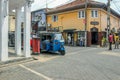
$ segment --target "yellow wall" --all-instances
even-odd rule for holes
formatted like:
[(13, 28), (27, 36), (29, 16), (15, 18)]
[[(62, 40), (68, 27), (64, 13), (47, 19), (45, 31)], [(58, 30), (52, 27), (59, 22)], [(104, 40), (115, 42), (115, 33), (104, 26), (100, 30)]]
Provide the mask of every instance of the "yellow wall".
[(15, 16), (9, 16), (9, 31), (15, 31), (15, 19), (13, 17)]
[[(63, 30), (66, 29), (71, 29), (84, 30), (84, 18), (78, 18), (78, 11), (81, 11), (79, 10), (73, 10), (75, 11), (64, 12), (62, 13), (56, 14), (54, 15), (58, 15), (58, 20), (57, 22), (53, 22), (52, 19), (52, 15), (54, 14), (50, 15), (47, 15), (47, 22), (49, 25), (50, 23), (52, 27), (54, 27), (63, 26)], [(90, 7), (87, 11), (87, 29), (89, 32), (91, 28), (94, 27), (98, 28), (99, 33), (101, 31), (105, 31), (105, 29), (107, 26), (107, 13), (106, 11), (102, 9), (96, 8), (92, 9)], [(111, 30), (114, 26), (117, 30), (120, 25), (119, 21), (119, 18), (118, 18), (115, 16), (111, 15), (110, 19), (111, 17)], [(92, 18), (91, 15), (91, 10), (98, 10), (98, 17), (96, 18)], [(91, 21), (98, 21), (99, 23), (99, 25), (95, 25), (95, 26), (90, 24)]]
[(73, 29), (84, 30), (84, 25), (83, 21), (84, 19), (83, 18), (81, 19), (78, 18), (78, 11), (73, 11), (75, 12), (69, 12), (61, 14), (58, 14), (58, 21), (57, 22), (53, 22), (52, 19), (52, 15), (48, 15), (47, 18), (47, 22), (52, 25), (52, 27), (64, 26), (63, 27), (63, 29)]
[[(114, 28), (117, 30), (120, 26), (119, 23), (120, 19), (115, 16), (111, 15), (110, 18), (111, 25), (111, 29)], [(102, 31), (104, 31), (104, 30), (107, 26), (107, 12), (102, 10), (101, 11), (101, 23)]]
[[(94, 27), (98, 28), (99, 31), (100, 29), (100, 11), (97, 9), (88, 9), (87, 12), (87, 30), (90, 31), (90, 29)], [(95, 18), (91, 17), (91, 10), (98, 10), (98, 17)], [(99, 22), (99, 25), (91, 25), (90, 23), (91, 21), (95, 21)]]

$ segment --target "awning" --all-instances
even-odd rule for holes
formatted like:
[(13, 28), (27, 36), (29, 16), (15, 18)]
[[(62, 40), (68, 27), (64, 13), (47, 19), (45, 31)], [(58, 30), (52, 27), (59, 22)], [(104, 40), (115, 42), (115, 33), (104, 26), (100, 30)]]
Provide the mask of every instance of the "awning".
[(76, 29), (66, 29), (64, 30), (62, 31), (64, 32), (75, 32)]

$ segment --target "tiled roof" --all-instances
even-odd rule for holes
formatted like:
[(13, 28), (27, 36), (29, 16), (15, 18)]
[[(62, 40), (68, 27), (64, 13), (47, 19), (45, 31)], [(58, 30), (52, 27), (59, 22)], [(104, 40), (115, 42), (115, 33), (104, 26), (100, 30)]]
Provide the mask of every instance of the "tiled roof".
[[(75, 1), (62, 5), (61, 5), (48, 11), (48, 13), (51, 12), (57, 11), (69, 8), (75, 7), (76, 6), (85, 5), (85, 1), (87, 0), (73, 0)], [(88, 0), (89, 4), (90, 2), (95, 4), (97, 4), (95, 3), (100, 4), (100, 3), (92, 0)]]
[[(75, 1), (62, 5), (61, 5), (55, 8), (58, 9), (62, 9), (70, 7), (84, 3), (85, 3), (85, 0), (75, 0)], [(89, 2), (93, 0), (88, 0)]]
[[(85, 0), (75, 0), (75, 1), (62, 5), (57, 7), (50, 10), (47, 10), (47, 14), (53, 14), (67, 11), (79, 9), (85, 8)], [(103, 3), (91, 0), (88, 0), (88, 7), (91, 8), (104, 8), (102, 9), (107, 10), (107, 5)], [(111, 13), (116, 16), (119, 17), (120, 17), (120, 14), (119, 14), (112, 9), (111, 8)]]

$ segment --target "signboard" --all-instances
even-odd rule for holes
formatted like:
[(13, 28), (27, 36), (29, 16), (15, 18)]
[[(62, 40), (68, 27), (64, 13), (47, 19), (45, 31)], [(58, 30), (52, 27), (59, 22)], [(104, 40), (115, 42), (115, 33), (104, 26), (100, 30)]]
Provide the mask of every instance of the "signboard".
[(38, 27), (38, 31), (46, 31), (46, 27), (40, 27), (39, 29)]
[(53, 28), (48, 28), (48, 30), (47, 28), (48, 32), (59, 32), (59, 27), (55, 27)]
[(86, 20), (84, 18), (83, 21), (84, 25), (86, 22)]
[[(37, 23), (37, 26), (38, 30), (41, 30), (39, 31), (44, 30), (46, 29), (46, 10), (44, 9), (41, 10), (37, 10), (39, 11), (32, 12), (31, 17), (32, 15), (32, 22)], [(34, 26), (34, 25), (33, 24), (33, 26)], [(44, 26), (44, 29), (43, 28)]]
[(90, 24), (93, 25), (99, 25), (99, 22), (95, 21), (91, 21)]

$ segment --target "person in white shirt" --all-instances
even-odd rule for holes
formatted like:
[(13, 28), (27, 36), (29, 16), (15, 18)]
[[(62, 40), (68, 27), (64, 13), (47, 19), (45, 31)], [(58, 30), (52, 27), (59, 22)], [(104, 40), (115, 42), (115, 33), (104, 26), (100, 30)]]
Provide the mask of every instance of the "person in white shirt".
[(83, 46), (83, 41), (84, 41), (83, 37), (80, 37), (80, 44), (78, 45)]
[(71, 37), (69, 33), (68, 38), (68, 45), (70, 46), (71, 41)]

